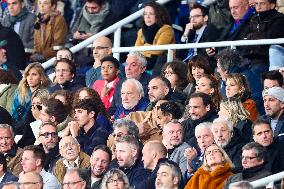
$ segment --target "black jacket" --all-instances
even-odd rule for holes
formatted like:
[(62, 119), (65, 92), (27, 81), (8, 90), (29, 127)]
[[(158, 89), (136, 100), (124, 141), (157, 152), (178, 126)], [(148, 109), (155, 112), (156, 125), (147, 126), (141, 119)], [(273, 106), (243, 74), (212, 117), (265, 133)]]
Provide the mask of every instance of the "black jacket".
[(7, 124), (12, 125), (12, 118), (7, 110), (0, 106), (0, 124)]
[[(271, 175), (271, 172), (267, 171), (265, 167), (265, 164), (261, 164), (261, 165), (254, 167), (246, 169), (243, 170), (242, 173), (240, 173), (230, 176), (227, 180), (227, 181), (224, 186), (223, 189), (228, 189), (230, 184), (236, 182), (244, 180), (251, 182), (265, 177)], [(262, 188), (264, 187), (259, 187)]]
[[(59, 142), (53, 149), (49, 150), (49, 151), (46, 155), (45, 161), (44, 163), (44, 167), (45, 171), (52, 173), (53, 173), (53, 168), (54, 168), (57, 161), (61, 156), (59, 152)], [(41, 144), (40, 146), (42, 146)]]
[(110, 133), (111, 132), (107, 131), (105, 127), (96, 123), (89, 129), (90, 130), (86, 133), (83, 128), (81, 128), (77, 137), (76, 138), (80, 145), (81, 149), (81, 151), (87, 153), (90, 157), (92, 153), (94, 148), (98, 145), (100, 144), (104, 144), (106, 145), (107, 140)]
[(241, 160), (242, 148), (246, 143), (243, 138), (242, 138), (239, 130), (235, 128), (233, 132), (233, 135), (230, 142), (224, 147), (223, 148), (231, 160), (233, 162), (234, 166), (233, 172), (236, 173), (241, 171), (242, 169), (242, 164)]
[(49, 90), (50, 93), (52, 93), (58, 90), (66, 90), (70, 92), (74, 93), (79, 89), (84, 87), (85, 86), (76, 79), (71, 80), (73, 81), (68, 81), (63, 84), (64, 85), (57, 84), (54, 86), (52, 86)]
[[(254, 14), (248, 27), (249, 28), (248, 33), (246, 37), (249, 40), (264, 39), (283, 38), (284, 36), (284, 27), (280, 27), (284, 25), (284, 15), (276, 10), (272, 9), (267, 11), (261, 12)], [(269, 49), (270, 45), (259, 45), (257, 46), (247, 46), (242, 48), (242, 53), (244, 57), (250, 59), (253, 64), (256, 63), (264, 63), (268, 64), (269, 62)]]
[(132, 166), (128, 168), (123, 168), (119, 167), (119, 166), (116, 159), (114, 159), (111, 163), (109, 167), (109, 171), (110, 170), (113, 168), (117, 168), (121, 170), (127, 175), (130, 185), (131, 186), (135, 188), (139, 187), (140, 183), (148, 178), (151, 172), (149, 170), (145, 169), (144, 168), (142, 161), (138, 158)]
[(0, 24), (0, 40), (7, 40), (7, 59), (8, 65), (11, 64), (18, 70), (24, 70), (26, 66), (26, 58), (24, 48), (22, 41), (17, 33), (13, 30), (5, 27)]
[(252, 140), (252, 122), (248, 119), (244, 120), (239, 120), (236, 124), (235, 128), (239, 129), (241, 135), (245, 142), (251, 142)]
[(211, 109), (206, 115), (197, 120), (193, 120), (190, 118), (186, 120), (181, 123), (184, 129), (184, 141), (188, 143), (189, 145), (194, 147), (197, 149), (199, 149), (197, 143), (197, 141), (195, 137), (195, 127), (201, 123), (206, 122), (211, 122), (218, 117), (216, 111)]
[(273, 174), (280, 173), (278, 172), (284, 171), (284, 154), (283, 147), (284, 143), (282, 141), (274, 140), (272, 144), (266, 147), (267, 153), (266, 169), (273, 173)]

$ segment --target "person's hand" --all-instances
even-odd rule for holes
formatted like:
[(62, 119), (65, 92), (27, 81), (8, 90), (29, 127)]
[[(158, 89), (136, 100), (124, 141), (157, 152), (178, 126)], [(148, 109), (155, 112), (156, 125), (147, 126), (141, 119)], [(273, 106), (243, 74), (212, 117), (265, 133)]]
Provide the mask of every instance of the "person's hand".
[(206, 48), (206, 52), (208, 56), (214, 56), (216, 53), (215, 48), (213, 47), (209, 48)]
[(193, 147), (189, 147), (191, 148), (186, 148), (184, 154), (184, 155), (187, 159), (187, 162), (191, 162), (197, 155), (197, 150)]
[(40, 109), (39, 111), (38, 106), (41, 106), (39, 105), (33, 105), (31, 106), (31, 110), (33, 117), (36, 119), (34, 120), (39, 120), (40, 113)]
[(186, 25), (185, 30), (183, 36), (188, 36), (190, 30), (194, 30), (194, 26), (193, 23), (189, 23), (187, 24)]
[(106, 95), (107, 97), (107, 95), (111, 89), (111, 86), (110, 88), (108, 87), (107, 86), (108, 82), (105, 82), (105, 83), (102, 89), (101, 94), (101, 98), (104, 98)]
[(72, 121), (68, 123), (69, 131), (72, 136), (72, 137), (76, 138), (78, 135), (80, 128), (80, 124), (79, 126), (78, 122), (74, 121)]
[(76, 31), (73, 35), (73, 39), (81, 40), (79, 39), (81, 39), (81, 36), (80, 32)]

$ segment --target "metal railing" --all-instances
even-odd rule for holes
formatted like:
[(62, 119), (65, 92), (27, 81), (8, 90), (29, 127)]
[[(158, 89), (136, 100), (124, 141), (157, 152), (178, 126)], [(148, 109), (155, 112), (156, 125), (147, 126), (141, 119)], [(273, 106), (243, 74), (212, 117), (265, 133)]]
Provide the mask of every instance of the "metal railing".
[[(144, 9), (144, 8), (140, 10), (127, 17), (116, 23), (98, 33), (85, 40), (74, 46), (69, 49), (74, 53), (75, 53), (86, 47), (90, 44), (97, 38), (101, 36), (105, 36), (110, 34), (114, 32), (114, 41), (113, 46), (117, 48), (118, 47), (120, 47), (121, 32), (121, 28), (125, 25), (128, 24), (142, 16)], [(53, 66), (55, 59), (55, 57), (43, 63), (42, 65), (45, 69), (50, 67)], [(157, 2), (161, 4), (164, 4), (171, 1), (172, 0), (158, 0)], [(119, 55), (118, 53), (114, 53), (114, 57), (118, 58), (119, 60)]]
[(251, 182), (249, 183), (254, 187), (252, 188), (262, 187), (260, 186), (265, 186), (270, 183), (273, 182), (281, 180), (283, 177), (284, 179), (284, 171), (273, 175), (268, 176), (264, 178)]

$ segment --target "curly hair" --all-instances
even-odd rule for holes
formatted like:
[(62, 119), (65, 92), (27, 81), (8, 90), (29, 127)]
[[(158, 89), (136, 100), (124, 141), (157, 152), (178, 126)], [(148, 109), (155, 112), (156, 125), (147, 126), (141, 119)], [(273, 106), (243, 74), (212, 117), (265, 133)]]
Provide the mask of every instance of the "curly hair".
[(232, 122), (234, 126), (236, 125), (239, 120), (245, 120), (249, 119), (249, 113), (243, 106), (240, 100), (230, 98), (226, 100), (222, 100), (220, 106), (224, 107), (229, 113), (230, 116), (228, 120)]
[[(86, 91), (89, 97), (88, 98), (95, 102), (95, 103), (99, 110), (99, 114), (100, 113), (108, 118), (109, 118), (109, 115), (108, 115), (105, 107), (101, 99), (99, 94), (94, 90), (91, 88), (85, 87), (83, 88), (82, 88), (76, 91), (75, 95), (74, 93), (73, 103), (73, 107), (75, 107), (74, 106), (77, 102), (81, 100), (79, 97), (80, 92), (82, 91)], [(75, 108), (71, 108), (73, 109)]]
[(169, 15), (165, 7), (156, 2), (152, 1), (145, 3), (145, 7), (147, 7), (148, 6), (153, 8), (155, 13), (156, 23), (159, 27), (161, 27), (166, 24), (171, 25), (171, 23)]
[(210, 75), (214, 73), (213, 72), (208, 60), (209, 59), (204, 58), (203, 56), (197, 55), (193, 57), (188, 63), (188, 70), (187, 75), (188, 81), (192, 83), (196, 83), (196, 82), (193, 76), (192, 72), (192, 68), (195, 67), (200, 68), (204, 70), (204, 74)]

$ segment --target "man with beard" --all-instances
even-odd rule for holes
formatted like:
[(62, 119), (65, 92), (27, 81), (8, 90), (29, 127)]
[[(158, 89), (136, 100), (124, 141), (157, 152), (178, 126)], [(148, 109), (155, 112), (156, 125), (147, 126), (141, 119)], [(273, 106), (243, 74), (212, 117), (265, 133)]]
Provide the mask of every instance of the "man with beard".
[(163, 143), (167, 149), (168, 153), (168, 158), (173, 161), (177, 163), (181, 169), (182, 175), (185, 175), (185, 173), (187, 169), (187, 160), (184, 154), (185, 149), (191, 147), (185, 142), (183, 142), (184, 136), (184, 131), (182, 126), (180, 122), (176, 120), (171, 120), (170, 122), (164, 125), (163, 130)]
[(90, 157), (86, 154), (84, 152), (80, 152), (80, 146), (76, 139), (71, 136), (65, 136), (67, 137), (63, 137), (59, 144), (60, 152), (62, 158), (56, 162), (55, 168), (54, 171), (54, 175), (57, 177), (58, 181), (62, 183), (67, 170), (67, 169), (78, 168), (89, 168), (90, 166)]
[[(191, 43), (210, 42), (215, 41), (218, 37), (218, 31), (215, 27), (214, 25), (209, 25), (207, 24), (208, 20), (208, 12), (205, 7), (199, 4), (195, 4), (191, 9), (190, 13), (189, 20), (190, 21), (186, 26), (184, 33), (181, 38), (181, 42), (184, 43)], [(190, 60), (193, 56), (198, 54), (205, 55), (206, 55), (206, 53), (204, 49), (189, 49), (187, 53), (184, 57), (184, 62), (186, 62)]]
[(241, 136), (241, 134), (238, 130), (233, 128), (233, 124), (229, 121), (222, 119), (218, 118), (214, 120), (212, 125), (211, 128), (214, 138), (215, 143), (219, 146), (223, 148), (227, 154), (234, 164), (235, 173), (242, 169), (241, 158), (242, 148), (245, 144), (244, 140)]
[(51, 172), (55, 165), (56, 161), (60, 158), (58, 142), (58, 138), (57, 127), (51, 123), (45, 123), (40, 126), (39, 134), (39, 138), (38, 139), (42, 146), (45, 152), (46, 156), (46, 158), (44, 164), (44, 169), (47, 171)]
[(111, 151), (107, 146), (103, 145), (98, 145), (98, 146), (94, 148), (92, 155), (90, 159), (91, 169), (91, 188), (94, 189), (100, 189), (101, 187), (102, 178), (108, 169), (112, 157), (112, 153)]
[(273, 87), (268, 89), (263, 92), (263, 97), (265, 112), (267, 114), (261, 117), (270, 121), (270, 125), (273, 131), (275, 137), (277, 137), (278, 136), (280, 140), (283, 140), (284, 126), (284, 89), (280, 87)]
[(147, 111), (152, 110), (155, 105), (157, 101), (165, 99), (170, 99), (168, 98), (170, 94), (171, 85), (169, 81), (169, 80), (164, 77), (160, 76), (157, 76), (150, 80), (149, 84), (148, 85), (148, 93), (150, 102), (147, 108)]
[(137, 80), (135, 79), (127, 79), (127, 80), (123, 82), (121, 89), (121, 95), (122, 105), (117, 108), (114, 117), (115, 120), (123, 118), (127, 116), (130, 112), (141, 111), (145, 111), (147, 107), (149, 102), (147, 98), (144, 98), (144, 92), (142, 84)]

